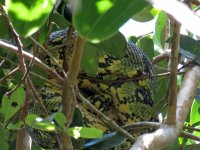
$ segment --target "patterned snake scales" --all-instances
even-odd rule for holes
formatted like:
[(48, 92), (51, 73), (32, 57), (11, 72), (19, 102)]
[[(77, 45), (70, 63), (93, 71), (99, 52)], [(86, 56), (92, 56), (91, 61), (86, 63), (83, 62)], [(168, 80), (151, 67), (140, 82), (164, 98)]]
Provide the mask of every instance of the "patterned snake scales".
[[(114, 56), (104, 51), (99, 51), (99, 63), (97, 73), (96, 75), (90, 75), (80, 71), (80, 76), (78, 79), (78, 86), (80, 90), (84, 95), (95, 107), (117, 123), (120, 126), (136, 122), (153, 120), (154, 112), (153, 108), (154, 102), (153, 103), (155, 88), (155, 78), (149, 78), (137, 80), (123, 80), (138, 77), (145, 75), (153, 75), (152, 66), (146, 54), (132, 42), (128, 40), (127, 45), (127, 49), (124, 56), (120, 58)], [(67, 39), (67, 31), (65, 30), (53, 32), (50, 36), (49, 45), (54, 46), (63, 44), (64, 42), (73, 43), (58, 49), (50, 52), (60, 63), (62, 65), (64, 59), (68, 61), (70, 59), (76, 35), (72, 34), (71, 39)], [(61, 91), (59, 88), (55, 87), (48, 83), (45, 83), (43, 87), (38, 88), (38, 91), (49, 114), (55, 113), (60, 109), (61, 101)], [(46, 149), (57, 149), (58, 144), (54, 133), (37, 130), (27, 126), (27, 130), (32, 139), (40, 146)], [(85, 126), (94, 127), (103, 130), (105, 133), (110, 131), (104, 123), (83, 104), (80, 101), (77, 106), (82, 114)], [(44, 114), (41, 108), (38, 104), (33, 104), (29, 110), (29, 114), (33, 113), (44, 117)], [(46, 64), (60, 72), (50, 57), (45, 54), (41, 57)], [(107, 83), (120, 80), (122, 82), (114, 82), (114, 84), (105, 84)], [(54, 81), (50, 77), (49, 80)], [(106, 82), (99, 82), (104, 81)]]

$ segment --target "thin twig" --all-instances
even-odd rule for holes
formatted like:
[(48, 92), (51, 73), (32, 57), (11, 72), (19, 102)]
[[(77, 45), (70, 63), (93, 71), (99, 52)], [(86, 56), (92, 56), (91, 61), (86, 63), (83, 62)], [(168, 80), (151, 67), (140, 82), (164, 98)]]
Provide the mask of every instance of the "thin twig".
[(181, 135), (179, 135), (185, 138), (188, 138), (193, 140), (198, 141), (200, 142), (200, 137), (194, 135), (190, 133), (183, 131)]
[(63, 73), (66, 77), (66, 74), (62, 67), (59, 63), (53, 55), (52, 57), (52, 54), (48, 51), (38, 42), (32, 37), (29, 37), (29, 40), (30, 38), (32, 42), (36, 45), (48, 55), (55, 63), (58, 67)]
[(44, 83), (48, 83), (56, 87), (61, 89), (61, 86), (60, 85), (55, 83), (56, 82), (52, 82), (52, 80), (47, 79), (35, 73), (30, 71), (29, 74), (38, 78), (44, 81), (46, 82)]
[[(138, 77), (130, 78), (126, 78), (118, 80), (113, 80), (115, 81), (111, 80), (107, 80), (99, 79), (94, 77), (82, 75), (80, 73), (78, 77), (80, 78), (87, 79), (94, 81), (95, 81), (106, 84), (110, 86), (112, 86), (112, 85), (125, 82), (134, 81), (142, 80), (151, 78), (155, 78), (159, 77), (168, 76), (170, 75), (170, 72), (164, 72), (166, 73), (162, 73), (154, 75), (143, 75)], [(182, 71), (180, 72), (177, 73), (179, 74), (183, 74), (186, 72)]]
[(25, 80), (32, 66), (34, 60), (34, 56), (30, 63), (24, 74), (22, 78), (17, 85), (18, 86), (16, 86), (10, 91), (6, 93), (8, 96), (12, 95), (12, 93), (16, 90), (17, 90), (18, 87), (25, 82)]
[(161, 123), (157, 122), (137, 122), (132, 124), (128, 124), (122, 127), (124, 128), (122, 129), (129, 130), (136, 128), (151, 128), (158, 129), (161, 125)]
[(19, 67), (17, 67), (11, 71), (5, 76), (0, 79), (0, 84), (9, 77), (16, 73), (18, 70), (19, 72)]
[(154, 57), (152, 61), (152, 64), (155, 64), (165, 59), (169, 59), (169, 58), (171, 54), (170, 55), (170, 50), (165, 50), (164, 52), (159, 55)]
[[(62, 84), (63, 83), (63, 79), (62, 78), (58, 73), (48, 66), (42, 62), (39, 58), (35, 57), (34, 62), (35, 66), (36, 65), (47, 72), (52, 78), (56, 79), (59, 84)], [(10, 44), (6, 42), (0, 40), (0, 47), (4, 48), (8, 50), (17, 54), (18, 54), (18, 49), (17, 47)], [(31, 54), (25, 51), (22, 51), (24, 57), (30, 61), (31, 61), (34, 56)]]
[(77, 87), (76, 90), (76, 94), (79, 99), (90, 108), (93, 112), (97, 114), (101, 119), (108, 127), (113, 129), (124, 135), (126, 137), (131, 141), (134, 142), (136, 139), (130, 134), (126, 131), (120, 127), (112, 120), (106, 116), (100, 111), (96, 109), (96, 107), (91, 104), (79, 91)]
[(187, 126), (185, 126), (184, 129), (195, 131), (200, 132), (200, 129), (198, 128)]

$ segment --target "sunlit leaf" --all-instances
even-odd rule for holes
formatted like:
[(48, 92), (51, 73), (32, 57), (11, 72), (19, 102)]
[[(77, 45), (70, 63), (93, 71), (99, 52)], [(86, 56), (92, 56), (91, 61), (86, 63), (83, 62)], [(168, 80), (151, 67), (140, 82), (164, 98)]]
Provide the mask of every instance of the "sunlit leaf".
[(200, 117), (200, 112), (199, 111), (200, 107), (200, 103), (198, 101), (194, 100), (191, 108), (190, 117), (190, 123), (191, 125), (195, 123), (200, 121), (199, 119)]
[(56, 112), (55, 118), (54, 116), (55, 121), (60, 127), (65, 128), (65, 126), (67, 123), (67, 122), (66, 118), (63, 113), (59, 112), (57, 114)]
[(6, 95), (3, 96), (2, 103), (2, 107), (1, 112), (5, 117), (4, 123), (6, 123), (10, 118), (11, 117), (20, 109), (25, 100), (25, 92), (23, 88), (22, 87), (18, 87), (17, 90), (14, 91), (10, 97), (9, 97)]
[(72, 127), (74, 128), (69, 128), (68, 131), (69, 135), (75, 138), (81, 138), (79, 137), (88, 138), (101, 138), (103, 137), (103, 133), (102, 131), (95, 128), (79, 127)]
[(52, 10), (54, 5), (55, 0), (36, 0), (38, 1), (32, 0), (6, 0), (6, 7), (8, 15), (17, 32), (22, 36), (26, 37), (29, 36), (38, 30), (46, 20), (49, 14)]
[(73, 6), (73, 24), (76, 29), (79, 33), (82, 36), (88, 40), (96, 43), (106, 39), (114, 35), (118, 31), (119, 27), (123, 25), (130, 17), (137, 13), (149, 4), (145, 1), (143, 0), (137, 1), (139, 0), (114, 0), (116, 1), (110, 0), (74, 0), (73, 2), (72, 0)]
[(165, 37), (165, 31), (167, 20), (167, 16), (164, 12), (160, 12), (157, 18), (155, 26), (155, 33), (153, 38), (155, 43), (156, 44), (162, 49), (164, 49)]
[(55, 129), (55, 125), (51, 122), (48, 120), (46, 120), (34, 114), (28, 114), (30, 115), (26, 116), (25, 121), (27, 125), (35, 129), (37, 129), (45, 131), (54, 131)]

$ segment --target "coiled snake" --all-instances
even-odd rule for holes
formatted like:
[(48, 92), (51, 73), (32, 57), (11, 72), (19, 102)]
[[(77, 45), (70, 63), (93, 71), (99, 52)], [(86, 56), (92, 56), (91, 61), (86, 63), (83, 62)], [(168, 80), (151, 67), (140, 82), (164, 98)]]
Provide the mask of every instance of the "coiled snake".
[[(152, 66), (148, 58), (144, 52), (134, 44), (128, 40), (127, 45), (127, 50), (122, 58), (118, 58), (110, 54), (103, 51), (99, 51), (99, 64), (97, 72), (95, 76), (80, 72), (80, 76), (78, 79), (78, 86), (79, 88), (97, 109), (101, 110), (104, 114), (112, 119), (121, 126), (126, 124), (143, 121), (149, 121), (154, 117), (153, 104), (155, 85), (155, 78), (149, 78), (137, 80), (123, 80), (146, 75), (153, 75)], [(61, 100), (61, 96), (60, 89), (46, 83), (44, 86), (38, 89), (40, 95), (43, 100), (49, 114), (56, 112), (60, 108)], [(72, 44), (51, 52), (53, 56), (57, 58), (62, 65), (64, 59), (70, 59), (74, 39), (66, 39), (66, 35), (67, 31), (63, 30), (52, 33), (50, 37), (50, 45), (58, 45), (70, 40), (72, 40)], [(33, 140), (40, 146), (47, 149), (56, 149), (57, 143), (54, 134), (34, 129), (29, 127), (27, 131)], [(105, 124), (98, 119), (92, 112), (81, 103), (79, 103), (79, 108), (83, 116), (86, 126), (98, 128), (106, 132), (109, 131)], [(44, 118), (42, 110), (38, 104), (34, 104), (34, 106), (29, 109), (29, 113), (37, 114)], [(53, 63), (50, 57), (45, 55), (44, 58), (46, 64), (55, 69), (60, 73), (58, 68)], [(118, 80), (122, 82), (116, 82), (113, 84), (105, 84), (107, 83)], [(104, 81), (106, 82), (99, 82)]]

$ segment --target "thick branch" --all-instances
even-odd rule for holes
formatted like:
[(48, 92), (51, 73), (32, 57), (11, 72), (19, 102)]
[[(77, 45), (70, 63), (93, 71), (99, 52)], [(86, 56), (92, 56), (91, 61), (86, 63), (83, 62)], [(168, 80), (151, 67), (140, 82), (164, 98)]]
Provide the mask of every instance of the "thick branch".
[[(81, 60), (84, 48), (84, 43), (85, 43), (83, 39), (79, 37), (77, 37), (73, 53), (72, 58), (72, 59), (68, 73), (67, 78), (66, 77), (63, 85), (63, 89), (62, 102), (63, 109), (62, 111), (66, 118), (68, 122), (66, 126), (68, 127), (71, 123), (72, 121), (75, 108), (76, 104), (76, 100), (75, 96), (74, 89), (80, 68)], [(68, 136), (65, 132), (61, 132), (60, 135), (60, 140), (63, 150), (69, 150), (73, 149), (73, 148), (69, 135)]]
[(195, 66), (193, 67), (188, 67), (185, 74), (182, 86), (178, 94), (177, 99), (176, 119), (177, 125), (175, 126), (166, 125), (162, 125), (159, 129), (154, 132), (150, 134), (145, 134), (139, 137), (136, 142), (131, 149), (132, 150), (142, 150), (146, 149), (151, 150), (158, 150), (164, 148), (164, 146), (170, 144), (174, 140), (182, 133), (182, 129), (184, 122), (185, 121), (187, 117), (192, 104), (198, 83), (200, 80), (200, 68), (199, 66)]

